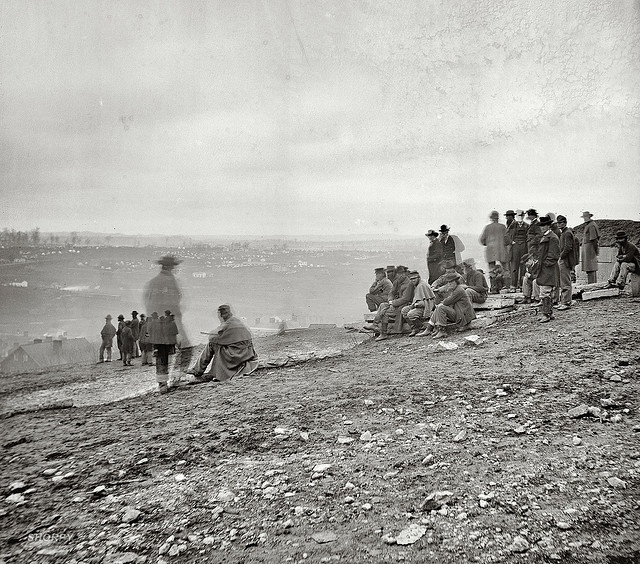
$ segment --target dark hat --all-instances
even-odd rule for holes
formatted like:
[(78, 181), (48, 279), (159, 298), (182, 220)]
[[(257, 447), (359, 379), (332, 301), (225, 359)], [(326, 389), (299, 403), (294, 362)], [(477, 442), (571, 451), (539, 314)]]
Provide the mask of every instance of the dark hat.
[(140, 316), (141, 318), (145, 318), (147, 316), (143, 313), (141, 313)]
[(183, 261), (172, 255), (166, 255), (157, 260), (157, 264), (159, 264), (165, 266), (175, 266), (181, 263)]
[(461, 276), (457, 273), (446, 273), (443, 278), (444, 282), (448, 282), (457, 281), (461, 280)]
[(449, 232), (449, 227), (447, 225), (443, 224), (442, 226), (441, 224), (440, 231), (442, 233)]
[(396, 272), (398, 273), (403, 272), (407, 272), (408, 270), (409, 269), (405, 266), (401, 265), (397, 265), (395, 268)]
[(382, 267), (378, 267), (380, 268), (375, 268), (375, 273), (381, 273), (385, 272), (385, 269)]
[(556, 219), (557, 222), (560, 223), (567, 223), (567, 221), (566, 217), (562, 215), (558, 215)]
[(117, 319), (120, 320), (124, 320), (124, 315), (122, 314), (120, 314)]
[(408, 273), (409, 278), (420, 277), (420, 273), (416, 270), (413, 270)]
[(489, 218), (492, 219), (499, 219), (500, 215), (498, 211), (497, 210), (493, 210), (489, 215)]
[(507, 216), (515, 216), (515, 211), (510, 209), (511, 210), (507, 210), (504, 215)]
[(138, 315), (138, 312), (134, 310), (130, 313), (133, 315)]
[(588, 211), (585, 211), (582, 213), (582, 217), (585, 218), (589, 218), (593, 217), (593, 214)]
[(618, 240), (627, 239), (628, 237), (625, 231), (621, 230), (620, 230), (618, 231), (617, 231), (615, 236), (616, 240)]
[(170, 315), (171, 313), (171, 311), (167, 309), (167, 310), (164, 311), (165, 315)]
[(227, 304), (223, 304), (218, 307), (218, 312), (223, 313), (230, 313), (231, 309), (229, 305)]
[(386, 271), (395, 271), (396, 269), (397, 268), (393, 265), (387, 265), (386, 267)]
[(424, 235), (427, 236), (438, 236), (438, 233), (435, 231), (431, 229)]
[(539, 218), (539, 224), (542, 228), (542, 226), (547, 226), (551, 225), (552, 221), (550, 217), (547, 215), (546, 215)]
[(536, 217), (538, 216), (538, 212), (533, 208), (531, 208), (526, 211), (526, 214), (530, 216), (534, 216)]

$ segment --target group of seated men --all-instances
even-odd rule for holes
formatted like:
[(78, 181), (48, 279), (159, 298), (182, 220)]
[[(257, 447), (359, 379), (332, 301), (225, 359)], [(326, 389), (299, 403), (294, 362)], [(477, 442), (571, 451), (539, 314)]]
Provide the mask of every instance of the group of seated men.
[(458, 331), (465, 331), (476, 316), (472, 304), (485, 302), (488, 292), (488, 286), (483, 273), (475, 269), (475, 262), (473, 258), (463, 260), (462, 268), (455, 265), (455, 261), (447, 261), (444, 265), (444, 272), (431, 285), (415, 270), (409, 271), (407, 267), (401, 265), (375, 269), (375, 279), (365, 299), (370, 311), (376, 312), (373, 322), (363, 327), (377, 334), (376, 341), (386, 340), (390, 334), (400, 334), (408, 332), (410, 336), (425, 336), (432, 335), (434, 339), (446, 338), (448, 329), (454, 328)]

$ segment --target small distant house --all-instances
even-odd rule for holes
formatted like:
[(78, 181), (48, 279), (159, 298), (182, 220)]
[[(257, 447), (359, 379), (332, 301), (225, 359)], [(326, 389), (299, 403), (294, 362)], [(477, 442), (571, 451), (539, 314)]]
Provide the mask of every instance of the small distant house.
[(84, 338), (48, 340), (43, 342), (38, 338), (32, 343), (20, 345), (13, 349), (0, 364), (1, 373), (18, 372), (24, 372), (58, 366), (74, 364), (83, 364), (94, 361), (96, 356), (96, 348)]

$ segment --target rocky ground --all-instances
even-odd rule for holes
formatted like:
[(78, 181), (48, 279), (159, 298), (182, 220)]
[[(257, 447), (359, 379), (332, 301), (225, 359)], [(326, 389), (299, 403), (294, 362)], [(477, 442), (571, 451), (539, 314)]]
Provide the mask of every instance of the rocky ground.
[[(428, 338), (396, 338), (377, 343), (370, 340), (337, 357), (263, 371), (230, 382), (181, 388), (166, 396), (150, 394), (110, 404), (19, 414), (3, 419), (0, 474), (5, 491), (1, 507), (0, 562), (222, 562), (226, 563), (335, 562), (588, 562), (625, 564), (640, 561), (640, 419), (637, 412), (640, 383), (640, 301), (630, 297), (578, 304), (547, 325), (537, 324), (533, 315), (515, 316), (476, 332), (482, 340), (470, 345), (467, 334), (454, 334), (446, 348)], [(274, 354), (288, 346), (269, 337)]]

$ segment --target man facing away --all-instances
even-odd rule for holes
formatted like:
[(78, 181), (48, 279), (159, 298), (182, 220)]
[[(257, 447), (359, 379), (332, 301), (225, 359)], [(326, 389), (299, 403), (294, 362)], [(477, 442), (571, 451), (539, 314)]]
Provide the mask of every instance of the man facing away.
[(618, 250), (616, 261), (609, 277), (607, 287), (617, 287), (624, 290), (628, 273), (640, 273), (640, 251), (637, 246), (629, 242), (626, 232), (622, 231), (617, 231), (616, 236), (616, 242)]
[(105, 324), (101, 332), (102, 343), (101, 344), (99, 354), (99, 359), (98, 363), (104, 362), (104, 354), (106, 350), (107, 356), (106, 362), (112, 362), (112, 351), (113, 339), (116, 334), (116, 330), (111, 321), (112, 317), (109, 313), (105, 318)]
[[(218, 317), (221, 323), (215, 332), (210, 335), (209, 341), (193, 368), (186, 372), (195, 375), (194, 384), (212, 381), (226, 381), (238, 375), (251, 374), (258, 367), (258, 358), (253, 345), (251, 332), (241, 320), (233, 316), (229, 305), (223, 304), (218, 307)], [(211, 362), (211, 367), (209, 371), (205, 372)]]
[(375, 269), (375, 279), (369, 290), (365, 297), (368, 308), (370, 312), (376, 311), (381, 304), (388, 301), (392, 288), (392, 283), (387, 276), (384, 268), (380, 267)]
[(419, 272), (414, 270), (409, 273), (409, 280), (414, 287), (413, 300), (411, 304), (404, 306), (401, 310), (401, 315), (413, 329), (409, 336), (416, 336), (422, 329), (423, 322), (429, 319), (435, 302), (434, 300), (435, 296), (431, 288), (427, 282), (421, 278)]
[(560, 247), (559, 270), (560, 297), (558, 310), (566, 310), (571, 306), (572, 300), (572, 282), (571, 275), (576, 263), (576, 255), (574, 245), (574, 235), (572, 229), (567, 226), (567, 221), (566, 217), (562, 215), (557, 215), (557, 224), (560, 231), (560, 237), (559, 241)]
[(536, 280), (540, 288), (540, 296), (542, 307), (542, 315), (539, 321), (543, 323), (548, 322), (554, 319), (553, 312), (552, 297), (555, 286), (559, 277), (559, 269), (558, 260), (560, 256), (560, 248), (559, 239), (551, 229), (551, 219), (547, 216), (543, 216), (539, 221), (541, 229), (544, 230), (539, 243), (539, 251), (538, 270), (536, 276)]
[(581, 249), (581, 270), (587, 273), (587, 282), (590, 284), (597, 282), (598, 261), (600, 232), (596, 223), (592, 220), (593, 214), (585, 210), (582, 215), (585, 224)]
[[(494, 209), (489, 216), (491, 223), (485, 226), (479, 240), (480, 244), (486, 247), (485, 250), (486, 260), (489, 266), (490, 271), (494, 271), (498, 262), (504, 269), (507, 261), (506, 234), (506, 225), (499, 223), (499, 212)], [(497, 293), (495, 285), (493, 283), (495, 277), (491, 277), (492, 282), (491, 293)]]

